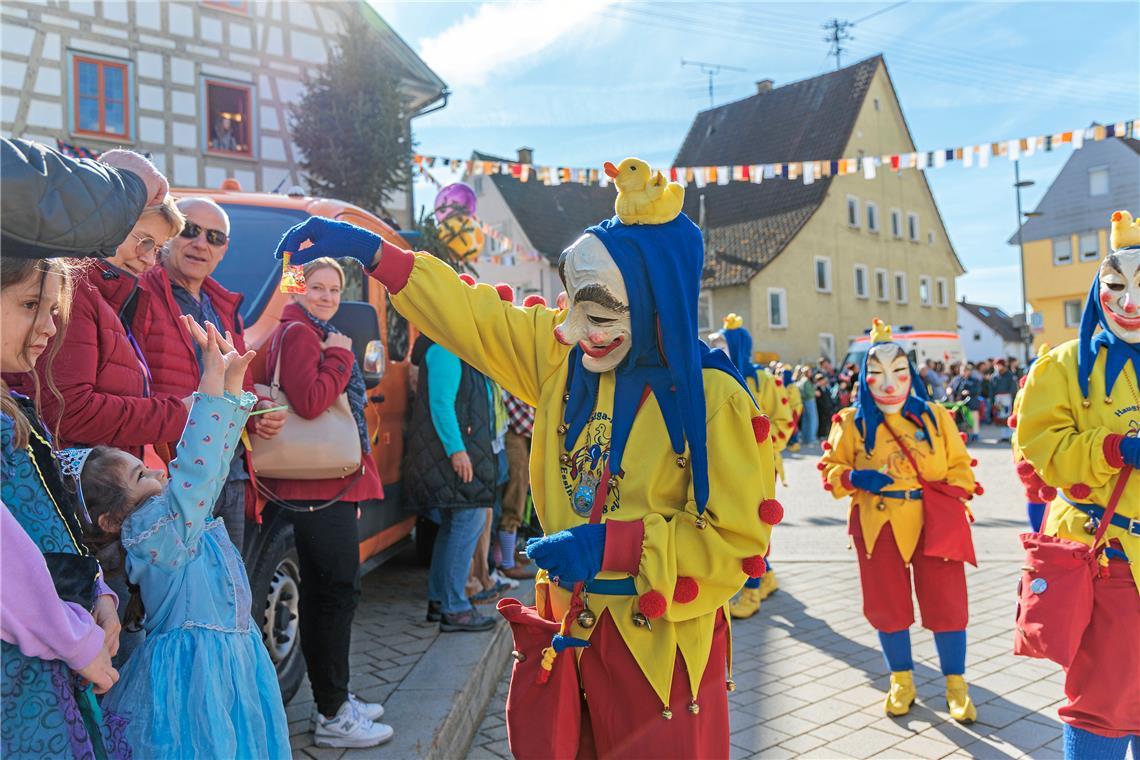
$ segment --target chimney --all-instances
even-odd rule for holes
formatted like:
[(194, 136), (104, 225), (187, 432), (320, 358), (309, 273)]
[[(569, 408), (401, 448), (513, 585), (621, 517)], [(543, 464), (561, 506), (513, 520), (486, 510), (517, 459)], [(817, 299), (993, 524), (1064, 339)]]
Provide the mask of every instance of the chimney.
[(774, 84), (774, 80), (770, 79), (764, 79), (756, 82), (757, 95), (762, 95), (772, 91)]
[(523, 164), (533, 164), (533, 148), (527, 147), (521, 147), (517, 149), (518, 163)]

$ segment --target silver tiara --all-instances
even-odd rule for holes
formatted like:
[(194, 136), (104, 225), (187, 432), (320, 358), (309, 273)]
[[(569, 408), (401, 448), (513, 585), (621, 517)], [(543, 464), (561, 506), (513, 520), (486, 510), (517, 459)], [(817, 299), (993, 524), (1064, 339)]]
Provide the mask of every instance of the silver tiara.
[(61, 473), (74, 479), (79, 504), (82, 510), (85, 521), (90, 525), (92, 521), (82, 493), (81, 480), (81, 474), (86, 461), (93, 450), (92, 448), (69, 448), (55, 452)]

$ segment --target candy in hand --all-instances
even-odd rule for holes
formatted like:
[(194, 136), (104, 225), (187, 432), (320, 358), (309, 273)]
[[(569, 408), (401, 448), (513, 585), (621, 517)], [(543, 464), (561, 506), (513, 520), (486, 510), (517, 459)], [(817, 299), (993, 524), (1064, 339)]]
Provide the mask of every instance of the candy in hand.
[[(381, 237), (367, 230), (349, 223), (337, 221), (322, 217), (314, 216), (287, 231), (277, 247), (276, 258), (282, 259), (286, 253), (291, 254), (291, 265), (302, 265), (320, 257), (344, 258), (349, 257), (356, 259), (365, 267), (371, 267), (382, 242)], [(301, 248), (307, 242), (309, 247)]]

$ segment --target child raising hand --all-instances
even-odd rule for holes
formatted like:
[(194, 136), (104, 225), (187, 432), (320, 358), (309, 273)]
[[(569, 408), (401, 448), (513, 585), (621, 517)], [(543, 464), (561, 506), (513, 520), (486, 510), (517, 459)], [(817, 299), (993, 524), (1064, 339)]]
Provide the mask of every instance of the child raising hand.
[(242, 379), (254, 352), (239, 354), (211, 323), (204, 332), (193, 320), (183, 316), (183, 324), (203, 351), (202, 377), (168, 473), (150, 468), (127, 452), (108, 447), (68, 450), (68, 456), (78, 462), (80, 494), (98, 530), (118, 536), (126, 553), (126, 567), (130, 580), (139, 587), (146, 614), (146, 640), (123, 668), (120, 682), (107, 694), (103, 705), (128, 719), (127, 738), (131, 747), (157, 757), (289, 758), (288, 729), (275, 671), (251, 615), (251, 594), (245, 568), (222, 523), (210, 515), (227, 476), (234, 449), (256, 397), (242, 391)]

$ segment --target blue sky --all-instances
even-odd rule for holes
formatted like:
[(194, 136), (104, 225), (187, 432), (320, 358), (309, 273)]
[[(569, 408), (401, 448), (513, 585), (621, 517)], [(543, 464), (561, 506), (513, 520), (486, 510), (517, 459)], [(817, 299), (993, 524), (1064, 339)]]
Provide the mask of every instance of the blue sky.
[[(772, 78), (777, 86), (835, 68), (820, 24), (834, 17), (855, 22), (844, 63), (883, 52), (918, 149), (927, 150), (1067, 130), (1097, 121), (1110, 122), (1140, 117), (1140, 76), (1136, 41), (1140, 36), (1140, 4), (1133, 2), (908, 2), (893, 8), (894, 2), (762, 2), (687, 3), (586, 0), (480, 3), (370, 2), (448, 84), (453, 93), (447, 108), (413, 122), (418, 151), (464, 158), (474, 149), (511, 156), (520, 145), (534, 146), (536, 164), (595, 166), (634, 153), (659, 166), (670, 164), (695, 113), (708, 107), (707, 77), (694, 67), (681, 67), (681, 58), (740, 67), (715, 76), (715, 104), (752, 95), (755, 79)], [(1005, 245), (1016, 224), (1012, 163), (1001, 158), (985, 169), (944, 168), (927, 174), (951, 238), (969, 273), (958, 280), (959, 296), (1020, 311), (1016, 247)], [(1027, 208), (1033, 207), (1070, 154), (1067, 149), (1022, 160), (1022, 175), (1038, 183), (1022, 195)], [(424, 186), (416, 202), (430, 203), (433, 192)]]

